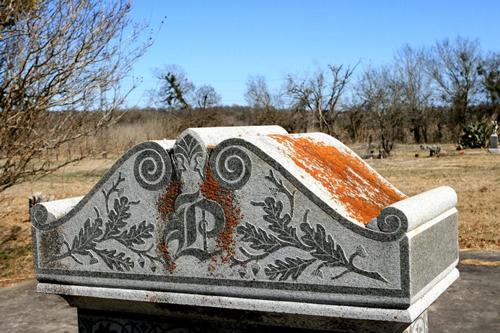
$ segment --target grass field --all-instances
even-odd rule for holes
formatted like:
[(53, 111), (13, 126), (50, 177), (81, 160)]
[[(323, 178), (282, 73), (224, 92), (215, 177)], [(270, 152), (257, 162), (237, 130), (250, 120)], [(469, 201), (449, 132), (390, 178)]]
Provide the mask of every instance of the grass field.
[[(478, 249), (500, 249), (500, 175), (500, 155), (493, 155), (484, 150), (470, 150), (459, 152), (455, 151), (452, 146), (443, 146), (445, 151), (442, 157), (436, 158), (424, 157), (429, 154), (414, 145), (398, 146), (393, 157), (383, 160), (368, 160), (370, 164), (391, 182), (408, 195), (412, 195), (442, 185), (449, 185), (458, 192), (460, 247)], [(31, 226), (28, 214), (28, 197), (35, 192), (41, 192), (52, 199), (64, 198), (86, 194), (112, 164), (118, 156), (112, 156), (107, 159), (96, 159), (83, 161), (76, 165), (67, 167), (52, 175), (42, 179), (17, 185), (0, 194), (0, 286), (10, 284), (33, 277), (31, 250)], [(354, 151), (363, 152), (364, 148), (360, 146), (354, 146)]]

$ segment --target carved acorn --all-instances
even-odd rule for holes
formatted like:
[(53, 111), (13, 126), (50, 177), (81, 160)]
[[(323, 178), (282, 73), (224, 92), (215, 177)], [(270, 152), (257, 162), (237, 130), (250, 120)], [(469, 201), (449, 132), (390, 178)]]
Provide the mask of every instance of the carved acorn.
[(144, 268), (145, 263), (144, 259), (140, 258), (138, 261), (139, 266), (142, 268)]
[(257, 263), (253, 263), (251, 267), (252, 272), (254, 276), (256, 276), (260, 270), (261, 268), (259, 264)]
[(246, 267), (241, 267), (238, 271), (239, 274), (241, 278), (245, 278), (247, 274), (247, 272)]

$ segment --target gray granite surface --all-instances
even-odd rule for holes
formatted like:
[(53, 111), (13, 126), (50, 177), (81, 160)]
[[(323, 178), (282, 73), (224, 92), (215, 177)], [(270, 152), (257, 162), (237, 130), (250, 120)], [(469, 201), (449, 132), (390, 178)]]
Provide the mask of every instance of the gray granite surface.
[[(34, 254), (37, 279), (46, 283), (104, 287), (152, 291), (173, 291), (182, 293), (322, 304), (404, 309), (423, 298), (454, 270), (458, 256), (456, 194), (450, 187), (442, 187), (408, 198), (378, 174), (341, 142), (322, 133), (288, 134), (278, 126), (207, 128), (185, 130), (176, 140), (151, 141), (139, 144), (124, 155), (85, 197), (38, 204), (32, 209)], [(334, 168), (329, 154), (336, 154), (341, 167)], [(328, 154), (317, 155), (326, 149)]]

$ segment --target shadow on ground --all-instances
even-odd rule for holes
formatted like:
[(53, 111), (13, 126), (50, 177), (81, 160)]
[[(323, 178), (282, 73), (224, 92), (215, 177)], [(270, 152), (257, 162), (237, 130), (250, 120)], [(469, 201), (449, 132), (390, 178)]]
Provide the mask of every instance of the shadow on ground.
[[(450, 333), (454, 332), (467, 333), (496, 333), (500, 331), (500, 252), (477, 252), (468, 251), (461, 252), (460, 277), (431, 307), (429, 311), (430, 333)], [(0, 289), (0, 332), (51, 332), (55, 333), (70, 332), (77, 332), (77, 321), (76, 310), (68, 306), (66, 302), (58, 296), (38, 294), (34, 290), (37, 281), (28, 281), (13, 286)]]

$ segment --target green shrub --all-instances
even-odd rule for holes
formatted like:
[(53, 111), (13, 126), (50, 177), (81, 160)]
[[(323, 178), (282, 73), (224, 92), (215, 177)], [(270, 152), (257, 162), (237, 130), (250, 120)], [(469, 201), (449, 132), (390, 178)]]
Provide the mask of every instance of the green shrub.
[(491, 133), (491, 129), (487, 121), (476, 121), (478, 122), (471, 123), (465, 126), (461, 135), (459, 139), (458, 146), (459, 149), (472, 148), (481, 148), (486, 147), (489, 137)]

